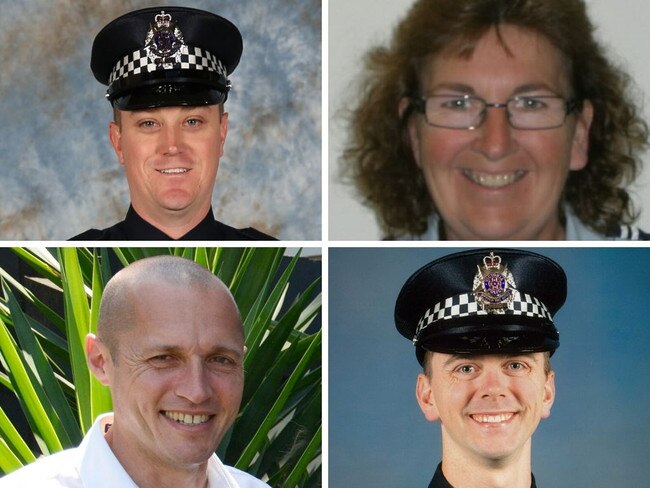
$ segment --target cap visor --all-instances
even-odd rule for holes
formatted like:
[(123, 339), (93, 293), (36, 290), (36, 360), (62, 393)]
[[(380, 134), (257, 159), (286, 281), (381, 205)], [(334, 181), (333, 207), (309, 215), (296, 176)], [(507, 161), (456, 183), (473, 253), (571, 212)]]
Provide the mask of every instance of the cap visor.
[(140, 87), (116, 97), (112, 101), (113, 107), (126, 111), (130, 111), (169, 106), (197, 106), (218, 104), (225, 102), (227, 95), (222, 91), (206, 85), (191, 83), (166, 83)]

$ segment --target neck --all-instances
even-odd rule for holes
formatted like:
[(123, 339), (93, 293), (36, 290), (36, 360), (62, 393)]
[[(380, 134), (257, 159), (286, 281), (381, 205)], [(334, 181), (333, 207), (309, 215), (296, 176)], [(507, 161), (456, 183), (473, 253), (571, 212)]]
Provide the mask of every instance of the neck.
[(535, 229), (523, 229), (516, 231), (509, 235), (491, 236), (474, 234), (470, 231), (466, 232), (458, 232), (440, 221), (439, 232), (440, 240), (565, 240), (566, 232), (564, 227), (558, 218), (546, 223), (543, 227)]
[(142, 219), (174, 239), (178, 239), (186, 234), (199, 224), (206, 216), (210, 209), (210, 202), (198, 209), (188, 208), (181, 210), (176, 210), (158, 209), (151, 211), (135, 202), (131, 202), (134, 209)]
[(168, 465), (156, 459), (151, 459), (144, 455), (142, 450), (128, 448), (130, 441), (119, 434), (119, 430), (113, 425), (104, 436), (112, 451), (124, 469), (139, 488), (175, 488), (180, 486), (191, 488), (207, 488), (208, 484), (207, 469), (207, 462), (185, 468), (175, 467)]
[(454, 488), (530, 488), (532, 483), (531, 470), (530, 440), (520, 451), (502, 459), (497, 460), (471, 455), (456, 449), (446, 449), (443, 440), (443, 451), (442, 470), (445, 477)]

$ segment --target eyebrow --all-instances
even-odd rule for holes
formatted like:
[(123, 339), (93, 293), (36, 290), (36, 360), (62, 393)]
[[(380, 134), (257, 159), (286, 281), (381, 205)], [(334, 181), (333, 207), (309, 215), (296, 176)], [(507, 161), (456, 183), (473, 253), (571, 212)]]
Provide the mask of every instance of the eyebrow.
[[(152, 114), (158, 112), (162, 109), (170, 107), (155, 107), (153, 108), (146, 108), (135, 110), (125, 111), (128, 115), (132, 117), (136, 117), (136, 114), (139, 114), (143, 113), (148, 114)], [(200, 105), (196, 106), (178, 106), (182, 112), (201, 111), (209, 110), (210, 105)]]
[(475, 95), (475, 90), (470, 86), (465, 84), (459, 83), (442, 83), (437, 85), (432, 89), (427, 91), (426, 94), (431, 94), (437, 92), (437, 91), (446, 89), (451, 91), (463, 93), (470, 95)]
[[(146, 347), (144, 351), (146, 355), (153, 354), (171, 354), (182, 355), (185, 351), (180, 347), (172, 345), (159, 344)], [(207, 355), (208, 356), (221, 353), (229, 353), (239, 357), (243, 357), (243, 348), (240, 350), (237, 348), (226, 346), (216, 346), (211, 348)]]
[[(476, 92), (473, 87), (462, 83), (442, 83), (437, 85), (432, 89), (427, 91), (425, 94), (433, 94), (441, 90), (448, 90), (474, 96), (476, 96)], [(542, 82), (538, 82), (534, 83), (529, 83), (516, 87), (511, 96), (515, 96), (524, 93), (535, 91), (547, 91), (554, 94), (558, 92), (558, 90), (551, 87), (547, 84)]]
[[(455, 362), (461, 360), (471, 360), (478, 357), (483, 357), (488, 355), (486, 354), (454, 354), (443, 363), (443, 367), (446, 367)], [(533, 355), (536, 353), (517, 353), (515, 354), (495, 354), (495, 355), (509, 358), (513, 358), (524, 357), (529, 359), (537, 363), (537, 358)]]

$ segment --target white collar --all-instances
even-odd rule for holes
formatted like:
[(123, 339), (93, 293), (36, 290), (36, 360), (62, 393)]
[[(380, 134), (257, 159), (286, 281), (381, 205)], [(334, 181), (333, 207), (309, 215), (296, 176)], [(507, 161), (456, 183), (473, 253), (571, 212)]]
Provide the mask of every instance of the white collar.
[[(84, 486), (96, 488), (138, 488), (114, 454), (104, 436), (104, 425), (112, 422), (113, 414), (108, 413), (99, 416), (84, 438), (78, 449), (79, 461), (79, 473)], [(239, 484), (214, 453), (208, 461), (208, 488), (240, 488)]]
[[(565, 230), (565, 240), (570, 241), (605, 240), (609, 239), (603, 235), (599, 234), (582, 223), (569, 206), (565, 204), (564, 211), (566, 219)], [(439, 241), (439, 226), (440, 220), (438, 214), (434, 214), (429, 218), (427, 230), (421, 235), (417, 236), (407, 235), (398, 240), (424, 240)]]

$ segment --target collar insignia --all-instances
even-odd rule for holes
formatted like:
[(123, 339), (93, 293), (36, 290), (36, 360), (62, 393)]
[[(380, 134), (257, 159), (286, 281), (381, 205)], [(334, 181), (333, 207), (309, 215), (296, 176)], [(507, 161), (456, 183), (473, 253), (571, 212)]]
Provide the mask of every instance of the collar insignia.
[(181, 54), (180, 50), (184, 43), (183, 34), (173, 21), (171, 15), (162, 11), (154, 17), (155, 25), (151, 24), (145, 40), (145, 50), (149, 59), (153, 62), (168, 69), (175, 63), (180, 63)]
[(512, 274), (508, 271), (507, 266), (502, 264), (500, 256), (496, 256), (490, 251), (490, 255), (483, 257), (483, 267), (477, 266), (478, 269), (473, 282), (473, 291), (476, 302), (480, 305), (481, 309), (489, 313), (503, 313), (513, 301), (516, 286)]

